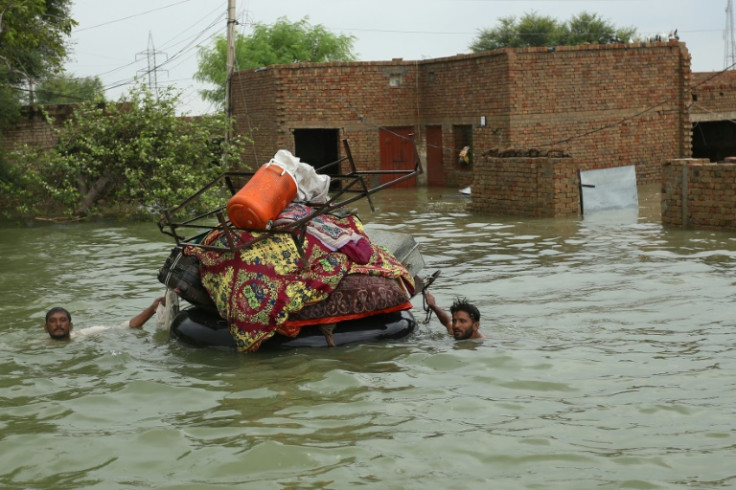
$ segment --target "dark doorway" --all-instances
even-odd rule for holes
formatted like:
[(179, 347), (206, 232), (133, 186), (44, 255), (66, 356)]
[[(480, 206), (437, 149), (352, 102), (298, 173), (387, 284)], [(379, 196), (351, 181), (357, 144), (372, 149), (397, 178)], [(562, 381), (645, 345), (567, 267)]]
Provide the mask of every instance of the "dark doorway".
[(693, 124), (692, 143), (692, 156), (695, 158), (707, 158), (714, 162), (723, 161), (724, 158), (730, 156), (736, 156), (736, 124), (729, 121), (714, 121), (710, 122), (700, 122)]
[(314, 167), (321, 174), (336, 175), (340, 175), (340, 170), (339, 165), (327, 166), (335, 162), (339, 159), (339, 129), (296, 129), (293, 131), (295, 144), (295, 156), (299, 157), (302, 162), (307, 163)]

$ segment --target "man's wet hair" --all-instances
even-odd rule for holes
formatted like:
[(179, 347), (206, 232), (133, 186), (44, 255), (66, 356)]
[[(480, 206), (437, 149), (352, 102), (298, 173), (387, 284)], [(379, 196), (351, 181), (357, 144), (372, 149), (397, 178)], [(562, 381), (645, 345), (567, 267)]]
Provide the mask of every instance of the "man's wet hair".
[(451, 315), (458, 311), (463, 311), (467, 313), (471, 319), (475, 322), (479, 322), (481, 316), (479, 310), (465, 298), (457, 298), (453, 303), (450, 309)]
[(65, 308), (61, 307), (54, 307), (49, 310), (46, 314), (45, 320), (47, 324), (48, 323), (49, 317), (54, 314), (57, 313), (61, 312), (65, 313), (67, 317), (69, 322), (71, 322), (71, 314)]

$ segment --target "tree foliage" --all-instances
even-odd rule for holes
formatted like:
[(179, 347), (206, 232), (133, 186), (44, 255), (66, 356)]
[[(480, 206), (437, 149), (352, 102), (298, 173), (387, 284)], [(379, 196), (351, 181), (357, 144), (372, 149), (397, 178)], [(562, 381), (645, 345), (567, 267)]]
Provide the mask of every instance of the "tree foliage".
[[(256, 68), (276, 64), (282, 64), (302, 62), (350, 61), (355, 59), (353, 52), (354, 36), (338, 35), (331, 33), (321, 25), (312, 26), (306, 18), (293, 23), (283, 16), (274, 25), (256, 24), (253, 29), (253, 33), (247, 36), (237, 33), (235, 40), (236, 69)], [(213, 84), (215, 88), (200, 91), (203, 98), (221, 106), (224, 106), (226, 77), (227, 41), (224, 35), (216, 38), (213, 46), (200, 48), (198, 55), (198, 69), (194, 78), (199, 81)]]
[(597, 15), (586, 12), (582, 12), (581, 14), (574, 16), (567, 22), (565, 32), (564, 45), (575, 45), (587, 43), (597, 43), (601, 44), (620, 43), (630, 42), (636, 35), (636, 29), (632, 27), (617, 28)]
[(43, 104), (51, 104), (78, 103), (86, 101), (92, 101), (99, 102), (104, 101), (104, 89), (102, 81), (99, 77), (74, 77), (66, 72), (59, 75), (49, 77), (40, 82), (34, 92), (34, 99), (36, 103)]
[(66, 43), (73, 27), (76, 23), (70, 16), (72, 0), (0, 0), (0, 129), (11, 123), (17, 116), (19, 105), (27, 101), (27, 86), (59, 70), (68, 53)]
[(469, 48), (474, 52), (504, 48), (542, 46), (575, 45), (587, 43), (607, 44), (617, 42), (629, 42), (636, 33), (636, 28), (617, 28), (597, 15), (586, 12), (574, 16), (566, 22), (561, 22), (551, 17), (539, 15), (533, 12), (524, 14), (520, 19), (512, 16), (499, 19), (498, 27), (481, 30)]
[[(228, 122), (223, 114), (190, 119), (177, 118), (175, 110), (179, 95), (166, 91), (159, 93), (158, 98), (143, 88), (135, 88), (128, 99), (116, 104), (103, 104), (88, 102), (80, 105), (71, 119), (67, 121), (60, 133), (58, 145), (47, 151), (26, 148), (13, 156), (15, 161), (8, 179), (0, 184), (0, 202), (6, 213), (25, 216), (41, 214), (80, 216), (112, 210), (117, 215), (127, 212), (133, 214), (156, 213), (180, 203), (222, 172), (225, 166), (237, 166), (243, 145), (237, 140), (226, 144), (224, 137)], [(204, 207), (224, 204), (223, 202), (201, 202)]]

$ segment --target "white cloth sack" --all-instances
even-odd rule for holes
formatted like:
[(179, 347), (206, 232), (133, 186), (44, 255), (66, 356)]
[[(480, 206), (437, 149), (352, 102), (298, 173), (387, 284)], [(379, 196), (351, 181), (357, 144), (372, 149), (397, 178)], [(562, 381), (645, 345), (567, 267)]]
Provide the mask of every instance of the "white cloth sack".
[(314, 168), (309, 164), (302, 162), (289, 151), (282, 148), (275, 154), (270, 163), (276, 164), (290, 173), (295, 179), (297, 186), (297, 194), (295, 201), (303, 202), (324, 203), (329, 199), (328, 193), (329, 191), (330, 179), (329, 175), (323, 175), (317, 174)]
[(174, 318), (178, 313), (180, 309), (178, 296), (173, 289), (167, 288), (165, 295), (165, 307), (163, 304), (159, 303), (157, 307), (156, 316), (157, 329), (162, 330), (169, 330), (173, 322)]

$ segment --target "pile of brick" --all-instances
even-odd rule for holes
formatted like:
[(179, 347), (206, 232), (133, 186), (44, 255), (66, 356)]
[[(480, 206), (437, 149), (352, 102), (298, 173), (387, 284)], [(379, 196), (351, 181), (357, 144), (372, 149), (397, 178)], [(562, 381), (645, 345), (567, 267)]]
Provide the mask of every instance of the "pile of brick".
[(682, 226), (688, 228), (730, 231), (736, 231), (736, 164), (730, 162), (712, 163), (705, 159), (680, 159), (667, 162), (662, 169), (662, 223), (666, 225)]

